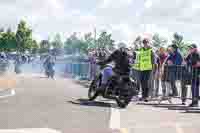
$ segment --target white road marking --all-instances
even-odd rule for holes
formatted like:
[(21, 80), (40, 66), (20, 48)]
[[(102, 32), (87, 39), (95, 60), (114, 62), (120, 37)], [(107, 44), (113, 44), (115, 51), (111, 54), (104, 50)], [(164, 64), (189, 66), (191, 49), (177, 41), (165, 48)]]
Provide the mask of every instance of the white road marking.
[(110, 129), (115, 130), (116, 129), (120, 129), (120, 113), (119, 109), (113, 108), (111, 106), (111, 110), (110, 123)]
[(175, 125), (176, 131), (176, 133), (184, 133), (183, 129), (181, 128), (180, 124), (176, 123)]
[(116, 103), (115, 101), (109, 101), (109, 102), (111, 105), (110, 109), (111, 109), (110, 119), (109, 128), (113, 130), (120, 130), (120, 110), (117, 108), (113, 106), (117, 104)]
[(11, 95), (15, 95), (16, 94), (14, 89), (11, 90)]
[[(119, 131), (121, 133), (128, 133), (128, 129), (124, 128), (122, 128), (120, 122), (121, 122), (120, 119), (120, 110), (121, 110), (123, 109), (119, 109), (117, 108), (112, 106), (113, 102), (113, 101), (108, 102), (111, 104), (111, 114), (110, 119), (109, 128), (114, 131)], [(115, 102), (114, 104), (116, 104)]]
[(0, 98), (4, 98), (8, 97), (13, 96), (16, 94), (14, 89), (12, 89), (11, 91), (10, 89), (10, 94), (5, 95), (1, 96), (0, 97)]
[(61, 131), (57, 131), (53, 129), (43, 128), (27, 128), (25, 129), (4, 129), (0, 130), (0, 133), (63, 133)]
[(125, 128), (123, 128), (119, 130), (121, 131), (119, 132), (124, 133), (129, 133), (129, 130)]

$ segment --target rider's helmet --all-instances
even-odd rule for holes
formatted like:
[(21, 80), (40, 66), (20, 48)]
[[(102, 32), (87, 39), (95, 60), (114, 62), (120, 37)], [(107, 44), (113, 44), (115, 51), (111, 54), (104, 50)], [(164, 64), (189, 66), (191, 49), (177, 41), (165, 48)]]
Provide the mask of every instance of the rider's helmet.
[(120, 50), (124, 51), (128, 49), (128, 48), (127, 44), (123, 43), (119, 43), (118, 46), (119, 50)]

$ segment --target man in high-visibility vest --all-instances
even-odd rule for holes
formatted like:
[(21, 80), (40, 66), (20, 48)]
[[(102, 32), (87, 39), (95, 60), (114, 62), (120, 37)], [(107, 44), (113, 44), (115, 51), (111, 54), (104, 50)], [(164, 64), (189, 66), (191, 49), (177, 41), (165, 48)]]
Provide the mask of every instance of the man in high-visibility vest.
[(142, 49), (141, 47), (139, 51), (138, 61), (139, 61), (136, 68), (139, 69), (139, 79), (141, 84), (142, 92), (142, 96), (141, 101), (143, 101), (148, 102), (148, 98), (147, 100), (149, 93), (149, 86), (148, 81), (150, 80), (150, 76), (153, 69), (154, 61), (154, 55), (152, 49), (149, 45), (149, 43), (148, 39), (144, 39), (142, 43), (143, 43)]

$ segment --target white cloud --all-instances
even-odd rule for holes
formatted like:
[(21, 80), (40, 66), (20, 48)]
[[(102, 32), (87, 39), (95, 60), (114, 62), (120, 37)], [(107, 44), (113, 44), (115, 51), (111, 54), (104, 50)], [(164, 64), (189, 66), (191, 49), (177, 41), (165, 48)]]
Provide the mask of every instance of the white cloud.
[(31, 27), (33, 28), (34, 33), (37, 38), (42, 38), (46, 39), (50, 35), (59, 32), (64, 35), (62, 36), (67, 36), (75, 31), (86, 32), (93, 31), (94, 27), (99, 31), (106, 29), (113, 34), (113, 38), (118, 41), (122, 40), (128, 42), (132, 42), (135, 36), (140, 33), (147, 32), (152, 33), (157, 32), (166, 36), (170, 36), (173, 32), (178, 31), (183, 34), (185, 39), (190, 40), (199, 40), (200, 32), (200, 18), (198, 17), (200, 14), (200, 4), (199, 0), (94, 0), (84, 0), (84, 2), (81, 0), (4, 0), (0, 2), (0, 9), (6, 13), (0, 13), (0, 27), (9, 27), (16, 29), (17, 24), (20, 20), (22, 18), (26, 19)]
[(150, 8), (152, 5), (152, 1), (151, 0), (147, 0), (145, 3), (145, 8)]
[(131, 4), (133, 1), (134, 0), (102, 0), (102, 2), (99, 6), (99, 8), (119, 8), (123, 6), (127, 6)]

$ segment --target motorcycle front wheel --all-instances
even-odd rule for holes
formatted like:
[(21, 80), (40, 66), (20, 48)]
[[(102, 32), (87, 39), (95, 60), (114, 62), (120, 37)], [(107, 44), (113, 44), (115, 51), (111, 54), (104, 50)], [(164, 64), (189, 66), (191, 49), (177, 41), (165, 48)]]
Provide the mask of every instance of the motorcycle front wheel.
[(92, 101), (96, 99), (98, 97), (99, 93), (97, 90), (98, 90), (100, 79), (101, 81), (101, 76), (100, 75), (98, 76), (91, 82), (88, 92), (88, 97), (90, 101)]
[(91, 101), (95, 100), (98, 96), (97, 88), (98, 90), (97, 86), (98, 88), (97, 84), (97, 80), (93, 80), (91, 84), (90, 85), (88, 92), (88, 97), (90, 101)]

